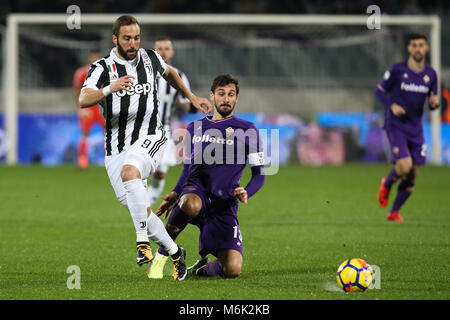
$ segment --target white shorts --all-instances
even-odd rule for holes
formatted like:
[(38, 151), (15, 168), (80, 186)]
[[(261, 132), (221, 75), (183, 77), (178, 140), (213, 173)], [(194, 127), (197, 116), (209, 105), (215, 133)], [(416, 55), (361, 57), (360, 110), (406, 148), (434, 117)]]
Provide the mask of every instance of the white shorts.
[(122, 184), (121, 172), (123, 165), (132, 165), (138, 169), (145, 186), (147, 186), (147, 180), (155, 171), (158, 166), (167, 143), (167, 139), (163, 130), (153, 135), (144, 136), (138, 140), (130, 147), (127, 150), (120, 153), (108, 156), (105, 156), (105, 167), (111, 183), (117, 197), (122, 203), (124, 200), (126, 195), (126, 191)]

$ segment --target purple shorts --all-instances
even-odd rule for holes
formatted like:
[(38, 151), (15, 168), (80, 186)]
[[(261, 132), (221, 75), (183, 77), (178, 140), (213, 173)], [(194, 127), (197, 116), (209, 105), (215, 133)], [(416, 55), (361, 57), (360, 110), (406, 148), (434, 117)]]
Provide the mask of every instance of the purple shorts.
[(421, 165), (425, 165), (426, 155), (426, 146), (423, 135), (422, 133), (414, 136), (407, 135), (399, 129), (394, 127), (390, 127), (386, 129), (387, 136), (390, 143), (391, 161), (394, 164), (398, 159), (405, 158), (412, 158), (413, 164)]
[(191, 221), (191, 224), (197, 225), (200, 229), (199, 248), (199, 254), (203, 257), (210, 253), (216, 256), (219, 249), (234, 249), (243, 254), (242, 236), (239, 227), (239, 223), (237, 218), (238, 204), (238, 200), (234, 198), (231, 200), (218, 199), (209, 195), (199, 187), (193, 184), (187, 184), (183, 189), (180, 196), (189, 193), (193, 193), (199, 196), (202, 201), (202, 208), (197, 217)]

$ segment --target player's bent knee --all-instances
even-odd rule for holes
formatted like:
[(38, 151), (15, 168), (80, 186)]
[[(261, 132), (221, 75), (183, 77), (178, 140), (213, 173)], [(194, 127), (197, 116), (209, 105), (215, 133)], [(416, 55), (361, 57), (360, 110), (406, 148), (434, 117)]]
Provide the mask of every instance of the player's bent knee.
[(396, 170), (398, 175), (401, 176), (406, 176), (410, 174), (413, 168), (413, 167), (412, 163), (410, 159), (405, 159), (403, 160), (399, 160), (396, 165)]
[(139, 170), (135, 167), (130, 165), (124, 165), (121, 170), (121, 171), (120, 175), (123, 182), (128, 181), (135, 179), (140, 179), (140, 174)]
[(202, 207), (202, 203), (200, 198), (196, 195), (191, 196), (185, 195), (184, 195), (180, 201), (180, 209), (186, 214), (192, 217), (197, 216), (200, 211)]
[(239, 263), (228, 263), (223, 267), (224, 275), (225, 277), (230, 278), (235, 278), (241, 275), (241, 264)]

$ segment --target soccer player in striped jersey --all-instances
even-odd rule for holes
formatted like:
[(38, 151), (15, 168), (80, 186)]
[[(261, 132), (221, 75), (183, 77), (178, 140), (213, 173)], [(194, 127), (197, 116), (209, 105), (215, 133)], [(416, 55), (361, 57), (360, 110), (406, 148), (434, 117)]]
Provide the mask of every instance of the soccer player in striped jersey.
[[(172, 258), (174, 267), (174, 279), (183, 281), (186, 277), (185, 250), (174, 242), (168, 234), (161, 220), (151, 211), (147, 194), (147, 178), (154, 173), (165, 147), (167, 139), (158, 114), (157, 83), (158, 73), (162, 76), (175, 88), (181, 92), (191, 101), (192, 105), (205, 113), (209, 113), (211, 106), (207, 99), (195, 96), (183, 83), (176, 71), (165, 63), (155, 51), (140, 48), (140, 26), (134, 17), (125, 15), (118, 18), (113, 25), (112, 41), (115, 45), (109, 55), (92, 64), (80, 94), (79, 101), (81, 107), (85, 108), (98, 104), (105, 119), (105, 167), (118, 200), (129, 210), (136, 230), (137, 264), (151, 263), (153, 256), (149, 242), (149, 238), (167, 250)], [(203, 110), (203, 105), (207, 107), (207, 111)]]
[[(78, 167), (83, 170), (87, 168), (89, 163), (88, 152), (88, 144), (87, 142), (89, 134), (93, 126), (97, 123), (103, 128), (105, 123), (104, 119), (100, 114), (97, 105), (90, 108), (79, 108), (79, 122), (81, 131), (81, 135), (78, 147)], [(76, 101), (78, 107), (78, 103), (79, 95), (92, 63), (101, 58), (100, 53), (94, 52), (89, 55), (87, 64), (77, 69), (73, 78), (72, 85)]]
[(400, 62), (393, 65), (385, 73), (383, 78), (377, 87), (375, 95), (385, 106), (385, 121), (384, 125), (391, 148), (391, 161), (395, 164), (387, 176), (382, 178), (378, 195), (378, 200), (381, 207), (386, 207), (390, 191), (395, 182), (400, 181), (396, 197), (388, 215), (387, 220), (391, 221), (402, 222), (403, 218), (399, 211), (414, 190), (415, 181), (420, 165), (425, 165), (426, 153), (426, 148), (423, 131), (422, 120), (424, 105), (427, 99), (430, 111), (439, 107), (439, 96), (437, 90), (437, 74), (435, 70), (425, 63), (425, 58), (429, 48), (425, 34), (413, 34), (409, 37), (408, 50), (410, 55), (407, 61)]
[[(198, 226), (200, 230), (199, 251), (201, 258), (190, 269), (192, 275), (211, 277), (236, 277), (240, 275), (243, 261), (243, 243), (237, 215), (238, 211), (239, 201), (245, 204), (264, 184), (264, 157), (258, 129), (254, 124), (234, 116), (233, 111), (238, 100), (239, 88), (238, 80), (230, 74), (216, 76), (211, 87), (210, 98), (215, 107), (214, 115), (189, 123), (184, 140), (184, 168), (176, 186), (169, 195), (163, 197), (164, 201), (155, 213), (159, 215), (171, 213), (166, 226), (172, 237), (176, 238), (189, 223)], [(160, 246), (149, 272), (149, 278), (162, 278), (164, 265), (169, 254)], [(245, 187), (241, 186), (241, 175), (247, 163), (251, 169), (252, 177)], [(210, 263), (207, 254), (213, 254), (217, 259)]]
[[(153, 205), (163, 191), (165, 183), (165, 177), (169, 167), (176, 163), (175, 154), (175, 144), (171, 136), (171, 118), (174, 107), (181, 105), (188, 111), (190, 106), (190, 101), (174, 88), (162, 77), (158, 77), (158, 96), (160, 103), (159, 113), (164, 129), (167, 133), (168, 142), (160, 163), (155, 172), (152, 181), (148, 188), (148, 192), (150, 200), (150, 205)], [(171, 65), (171, 61), (175, 53), (172, 42), (168, 37), (160, 37), (155, 42), (155, 50), (163, 59), (166, 64), (171, 66), (179, 75), (185, 85), (190, 89), (189, 81), (185, 74), (178, 69)]]

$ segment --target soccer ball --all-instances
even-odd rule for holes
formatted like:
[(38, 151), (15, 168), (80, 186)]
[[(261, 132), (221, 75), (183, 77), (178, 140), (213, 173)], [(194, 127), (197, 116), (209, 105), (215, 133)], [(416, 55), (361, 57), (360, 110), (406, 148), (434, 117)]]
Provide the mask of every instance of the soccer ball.
[(346, 292), (350, 292), (365, 291), (369, 286), (372, 282), (372, 269), (369, 264), (365, 261), (361, 259), (357, 258), (351, 258), (344, 261), (339, 267), (336, 274), (336, 279), (340, 287)]

